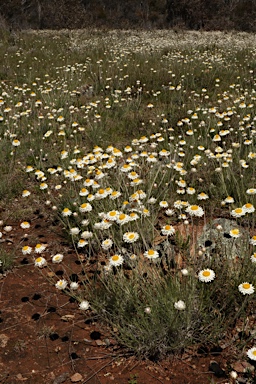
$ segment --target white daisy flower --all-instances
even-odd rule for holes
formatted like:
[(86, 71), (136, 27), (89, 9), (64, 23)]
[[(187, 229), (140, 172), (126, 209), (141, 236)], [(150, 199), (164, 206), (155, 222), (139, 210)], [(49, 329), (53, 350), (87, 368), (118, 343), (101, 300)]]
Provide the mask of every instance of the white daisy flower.
[(236, 218), (238, 218), (244, 216), (246, 213), (244, 209), (243, 210), (243, 206), (242, 208), (237, 208), (231, 211), (231, 216), (232, 216)]
[(47, 265), (47, 262), (45, 258), (43, 257), (39, 257), (35, 259), (35, 266), (40, 267), (38, 268), (42, 268)]
[(35, 248), (35, 252), (40, 254), (41, 253), (46, 249), (46, 246), (42, 244), (38, 243), (39, 244), (36, 244)]
[(200, 200), (207, 200), (209, 197), (206, 193), (202, 192), (199, 194), (198, 193), (197, 199)]
[(225, 198), (224, 202), (230, 204), (234, 203), (234, 198), (230, 196), (229, 196)]
[(118, 267), (116, 266), (121, 266), (123, 264), (124, 260), (123, 256), (119, 254), (114, 254), (116, 255), (111, 256), (109, 260), (110, 265), (113, 266)]
[(169, 216), (173, 216), (175, 213), (176, 212), (172, 209), (167, 209), (165, 212), (166, 215)]
[(66, 288), (68, 284), (68, 282), (64, 279), (62, 279), (58, 281), (55, 285), (56, 288), (60, 290), (62, 290), (66, 289)]
[(93, 237), (93, 232), (89, 231), (83, 231), (81, 234), (81, 238), (86, 240)]
[(90, 306), (89, 302), (85, 300), (84, 300), (82, 301), (81, 301), (79, 305), (79, 309), (84, 310), (88, 310)]
[(165, 225), (161, 230), (161, 233), (166, 236), (169, 236), (175, 234), (175, 228), (173, 226), (169, 225)]
[(57, 254), (53, 256), (52, 257), (52, 262), (55, 263), (61, 263), (64, 257), (63, 254)]
[(159, 257), (159, 255), (158, 251), (152, 250), (154, 249), (151, 249), (147, 250), (145, 253), (144, 251), (144, 256), (148, 258), (149, 259), (155, 259)]
[(22, 249), (22, 253), (23, 255), (30, 254), (32, 251), (32, 247), (25, 245), (27, 246), (23, 246)]
[(200, 206), (196, 205), (191, 205), (186, 208), (186, 212), (190, 214), (191, 216), (202, 217), (204, 215), (204, 211)]
[(116, 199), (121, 196), (121, 193), (118, 191), (113, 191), (110, 195), (109, 199), (110, 198), (112, 200)]
[(256, 194), (256, 188), (250, 188), (248, 189), (247, 189), (246, 193), (250, 195), (252, 195)]
[(199, 281), (207, 283), (213, 281), (215, 278), (215, 272), (213, 270), (209, 269), (203, 269), (205, 270), (201, 270), (198, 275)]
[(139, 234), (136, 232), (125, 232), (123, 236), (123, 240), (127, 243), (131, 243), (136, 242), (139, 238)]
[(249, 295), (253, 294), (255, 289), (253, 285), (247, 282), (245, 282), (241, 284), (238, 287), (239, 291), (244, 295), (248, 294)]
[(65, 217), (71, 216), (72, 215), (72, 211), (68, 208), (64, 208), (62, 212), (62, 216)]
[(253, 236), (249, 241), (250, 244), (255, 245), (256, 245), (256, 236)]
[(73, 237), (73, 235), (78, 235), (80, 231), (81, 230), (77, 227), (74, 227), (70, 229), (70, 233)]
[(240, 229), (234, 228), (236, 229), (231, 229), (229, 233), (231, 237), (235, 238), (239, 238), (241, 235), (240, 231), (238, 230)]
[(110, 239), (104, 239), (106, 240), (102, 241), (101, 245), (104, 250), (107, 250), (111, 248), (113, 244), (113, 241)]
[(20, 225), (20, 226), (22, 229), (26, 229), (30, 228), (30, 225), (28, 221), (23, 221)]
[(256, 361), (256, 347), (254, 347), (250, 348), (247, 352), (247, 355), (249, 359)]
[(73, 290), (77, 290), (79, 288), (79, 284), (76, 282), (71, 282), (70, 285), (70, 289)]
[(22, 195), (22, 197), (28, 197), (31, 193), (31, 192), (27, 190), (23, 190)]
[(84, 203), (80, 205), (79, 210), (80, 212), (85, 213), (83, 212), (88, 212), (92, 211), (92, 205), (89, 203)]
[(255, 210), (254, 206), (252, 204), (248, 203), (246, 203), (242, 208), (244, 209), (245, 213), (253, 213)]
[(186, 309), (186, 305), (184, 301), (180, 300), (179, 301), (174, 303), (174, 308), (181, 311)]
[(77, 244), (77, 247), (80, 248), (81, 248), (88, 244), (88, 242), (86, 240), (82, 239), (80, 239)]

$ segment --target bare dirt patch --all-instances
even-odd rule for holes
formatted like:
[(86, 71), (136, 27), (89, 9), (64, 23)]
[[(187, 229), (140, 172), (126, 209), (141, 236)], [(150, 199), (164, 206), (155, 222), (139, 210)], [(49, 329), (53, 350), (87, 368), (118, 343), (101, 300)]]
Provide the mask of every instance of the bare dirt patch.
[[(25, 257), (18, 248), (14, 268), (0, 279), (0, 383), (6, 383), (55, 384), (76, 382), (81, 383), (115, 383), (150, 384), (159, 383), (186, 384), (193, 383), (204, 384), (208, 382), (215, 383), (230, 382), (227, 378), (230, 366), (234, 361), (234, 351), (228, 347), (222, 350), (213, 349), (203, 346), (197, 346), (184, 351), (183, 355), (173, 356), (157, 362), (147, 360), (141, 361), (120, 347), (108, 328), (100, 323), (95, 317), (78, 309), (77, 303), (59, 291), (47, 281), (43, 273), (36, 269), (30, 256)], [(31, 227), (27, 232), (28, 236), (24, 238), (24, 231), (20, 228), (19, 223), (11, 223), (13, 229), (8, 238), (1, 246), (10, 250), (15, 244), (20, 244), (20, 249), (25, 243), (30, 244), (32, 240), (38, 239), (42, 242), (52, 246), (63, 239), (58, 238), (58, 231), (53, 230), (52, 222), (37, 214), (31, 222)], [(209, 371), (210, 364), (214, 359), (224, 371), (219, 377)], [(70, 262), (78, 271), (77, 257), (67, 245), (66, 250), (69, 254)], [(61, 269), (58, 265), (56, 271), (61, 277)]]

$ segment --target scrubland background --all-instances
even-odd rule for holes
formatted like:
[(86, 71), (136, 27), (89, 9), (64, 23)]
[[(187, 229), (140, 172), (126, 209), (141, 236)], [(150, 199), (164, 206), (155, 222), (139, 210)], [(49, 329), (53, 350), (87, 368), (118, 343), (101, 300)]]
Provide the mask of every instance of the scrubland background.
[(256, 2), (252, 0), (156, 0), (129, 0), (123, 1), (115, 0), (8, 0), (0, 3), (0, 23), (15, 29), (24, 29), (31, 28), (35, 29), (86, 28), (91, 27), (122, 28), (182, 28), (196, 30), (202, 29), (207, 30), (233, 30), (256, 31)]

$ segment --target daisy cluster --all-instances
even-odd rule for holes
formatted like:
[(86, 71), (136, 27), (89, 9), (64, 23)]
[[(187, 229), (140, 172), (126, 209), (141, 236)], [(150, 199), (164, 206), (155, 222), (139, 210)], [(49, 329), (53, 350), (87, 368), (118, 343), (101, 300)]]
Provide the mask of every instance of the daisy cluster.
[[(245, 47), (245, 38), (231, 45), (231, 37), (216, 34), (216, 45), (200, 40), (198, 34), (188, 34), (179, 45), (176, 38), (163, 42), (162, 32), (158, 32), (153, 42), (152, 34), (130, 35), (122, 34), (119, 41), (116, 31), (103, 37), (106, 44), (101, 50), (94, 49), (98, 41), (92, 41), (87, 58), (78, 62), (73, 59), (67, 64), (65, 55), (59, 57), (59, 64), (51, 71), (52, 65), (35, 56), (26, 56), (25, 48), (9, 54), (8, 58), (16, 61), (15, 73), (21, 76), (26, 73), (27, 80), (18, 84), (1, 83), (0, 102), (0, 142), (9, 172), (21, 171), (25, 187), (19, 192), (22, 204), (34, 204), (39, 198), (57, 214), (77, 252), (88, 257), (102, 255), (107, 262), (105, 266), (106, 274), (126, 263), (135, 263), (141, 259), (151, 265), (159, 265), (163, 254), (157, 243), (175, 241), (179, 223), (183, 228), (201, 223), (211, 214), (226, 214), (235, 224), (227, 236), (238, 242), (241, 235), (240, 223), (249, 222), (248, 255), (235, 255), (239, 258), (249, 258), (254, 268), (256, 260), (254, 224), (256, 185), (255, 177), (256, 97), (256, 77), (252, 63), (256, 55), (255, 46), (249, 38)], [(21, 252), (25, 255), (32, 255), (35, 265), (40, 268), (65, 261), (65, 252), (45, 257), (46, 246), (41, 244), (23, 246)], [(192, 272), (200, 283), (212, 283), (219, 278), (213, 269), (201, 266)], [(236, 289), (243, 295), (254, 295), (255, 281), (247, 281), (245, 276)], [(62, 290), (77, 290), (80, 284), (62, 279), (56, 282), (56, 288)], [(178, 298), (173, 307), (180, 311), (186, 310), (186, 303)], [(72, 52), (76, 50), (76, 33), (69, 42)], [(232, 72), (232, 81), (221, 72), (221, 68)], [(21, 229), (27, 230), (31, 224), (27, 220), (21, 223)], [(151, 52), (142, 57), (141, 47), (147, 46)], [(41, 72), (37, 74), (29, 63), (29, 58)], [(79, 308), (89, 309), (89, 303), (83, 300)], [(185, 262), (181, 273), (184, 277), (188, 272)], [(150, 56), (153, 49), (158, 58), (154, 61)], [(47, 46), (46, 50), (53, 61), (54, 55)], [(44, 66), (50, 71), (41, 73)], [(250, 356), (255, 356), (255, 351), (251, 349)]]
[[(214, 78), (210, 90), (203, 86), (199, 91), (191, 90), (188, 98), (194, 107), (183, 111), (184, 115), (178, 119), (171, 118), (165, 113), (149, 114), (152, 118), (142, 123), (143, 128), (149, 125), (151, 131), (157, 125), (158, 131), (132, 140), (129, 144), (121, 147), (113, 145), (103, 146), (95, 145), (91, 151), (83, 143), (90, 126), (99, 131), (107, 115), (112, 120), (114, 111), (130, 107), (146, 96), (152, 99), (144, 107), (153, 112), (162, 95), (179, 98), (186, 91), (190, 73), (179, 75), (177, 65), (191, 70), (191, 63), (201, 62), (201, 74), (208, 73), (217, 65), (234, 66), (232, 51), (219, 44), (219, 49), (210, 56), (204, 48), (205, 41), (196, 42), (202, 49), (198, 58), (196, 48), (189, 52), (173, 45), (173, 39), (169, 43), (173, 54), (163, 54), (160, 61), (165, 70), (165, 84), (158, 84), (158, 89), (149, 91), (146, 82), (137, 79), (135, 84), (129, 83), (129, 66), (134, 66), (130, 45), (116, 45), (115, 31), (108, 40), (113, 39), (106, 57), (96, 60), (88, 56), (85, 62), (56, 67), (57, 80), (46, 73), (43, 78), (37, 77), (30, 83), (3, 90), (0, 102), (2, 125), (7, 128), (1, 138), (12, 146), (11, 156), (16, 156), (24, 142), (24, 148), (30, 143), (31, 163), (27, 160), (25, 171), (31, 179), (36, 180), (39, 190), (46, 194), (47, 200), (53, 209), (59, 210), (62, 219), (77, 248), (88, 248), (90, 252), (105, 251), (111, 265), (120, 265), (124, 262), (123, 248), (130, 258), (139, 253), (150, 259), (156, 259), (160, 256), (154, 245), (154, 238), (158, 235), (169, 237), (175, 235), (174, 223), (180, 221), (187, 224), (198, 218), (204, 217), (206, 208), (217, 195), (212, 186), (219, 187), (220, 183), (227, 196), (221, 191), (219, 198), (220, 207), (227, 209), (231, 218), (237, 219), (254, 214), (254, 195), (256, 191), (254, 180), (249, 176), (254, 172), (256, 155), (254, 151), (255, 133), (255, 90), (243, 87), (240, 76), (222, 93), (217, 93), (221, 85), (221, 78)], [(89, 74), (93, 65), (100, 70), (109, 64), (123, 75), (118, 79), (120, 87), (116, 88), (116, 79), (106, 70), (102, 80), (102, 89), (108, 97), (96, 93), (94, 84), (69, 89), (72, 83), (82, 84), (82, 77)], [(41, 136), (42, 144), (38, 153), (33, 147), (34, 136)], [(17, 69), (26, 63), (22, 51), (18, 50), (15, 55), (20, 58)], [(229, 235), (235, 239), (240, 237), (239, 227), (235, 225)], [(29, 186), (21, 192), (23, 198), (33, 198)], [(27, 122), (26, 131), (19, 134), (19, 124), (25, 118)], [(65, 203), (63, 196), (67, 196), (67, 189), (76, 191), (74, 199), (67, 198)], [(89, 96), (82, 105), (74, 101), (84, 93)], [(151, 76), (157, 80), (158, 68), (150, 68)], [(248, 68), (247, 75), (251, 82), (255, 81), (253, 71)], [(235, 174), (237, 186), (229, 185), (230, 176)], [(54, 155), (46, 149), (50, 144), (54, 149)], [(160, 229), (158, 224), (160, 215), (164, 215)], [(182, 43), (194, 37), (188, 34)], [(207, 177), (212, 171), (213, 175), (211, 183)], [(70, 104), (62, 102), (64, 95)], [(62, 107), (55, 106), (57, 98)], [(146, 35), (139, 38), (146, 42)], [(132, 40), (133, 49), (136, 43)], [(240, 182), (242, 178), (243, 190)]]

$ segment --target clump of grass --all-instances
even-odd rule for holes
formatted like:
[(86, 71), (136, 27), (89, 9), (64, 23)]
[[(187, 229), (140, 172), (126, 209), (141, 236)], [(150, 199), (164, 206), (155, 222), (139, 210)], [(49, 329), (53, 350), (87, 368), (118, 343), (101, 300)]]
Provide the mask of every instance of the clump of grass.
[(0, 273), (4, 274), (5, 272), (9, 270), (13, 267), (15, 255), (14, 254), (12, 251), (9, 251), (9, 252), (2, 249), (0, 253)]

